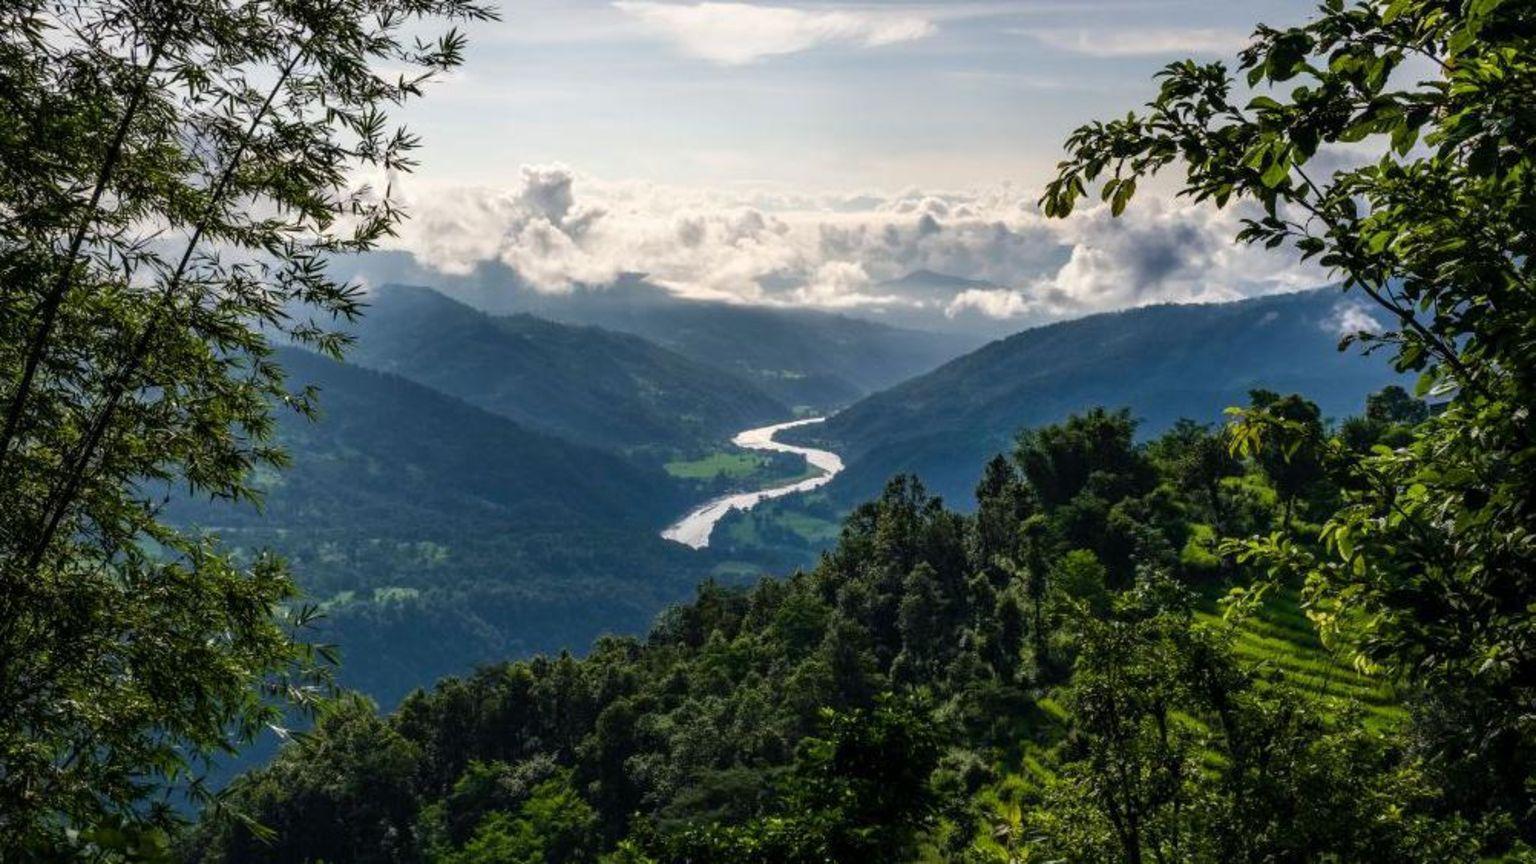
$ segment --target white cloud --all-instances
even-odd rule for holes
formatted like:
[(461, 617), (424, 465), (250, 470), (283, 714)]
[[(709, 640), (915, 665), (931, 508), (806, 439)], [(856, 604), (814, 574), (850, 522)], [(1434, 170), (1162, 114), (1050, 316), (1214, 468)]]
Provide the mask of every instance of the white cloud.
[(870, 295), (865, 292), (872, 281), (859, 263), (840, 261), (831, 261), (822, 264), (805, 284), (793, 289), (789, 293), (790, 299), (797, 304), (825, 308), (848, 308), (892, 302), (894, 298)]
[(1192, 204), (1173, 204), (1151, 195), (1138, 200), (1121, 218), (1111, 218), (1104, 204), (1080, 213), (1060, 224), (1061, 240), (1072, 248), (1069, 260), (1053, 274), (1033, 284), (1037, 301), (1057, 314), (1119, 308), (1161, 302), (1212, 302), (1315, 286), (1327, 280), (1324, 272), (1314, 267), (1295, 264), (1295, 254), (1287, 250), (1275, 252), (1233, 241), (1244, 215), (1254, 215), (1240, 205), (1223, 210)]
[(1203, 28), (1139, 28), (1122, 30), (1033, 29), (1020, 32), (1053, 48), (1094, 57), (1124, 57), (1187, 54), (1227, 55), (1236, 53), (1247, 44), (1248, 34), (1241, 31)]
[(1382, 332), (1382, 325), (1371, 315), (1369, 310), (1357, 303), (1341, 302), (1334, 307), (1332, 316), (1319, 323), (1325, 331), (1333, 333), (1341, 338), (1362, 332), (1377, 333)]
[[(897, 194), (801, 194), (792, 192), (707, 190), (600, 181), (559, 166), (523, 168), (519, 185), (512, 190), (456, 189), (424, 193), (404, 186), (406, 210), (413, 214), (394, 243), (440, 273), (467, 274), (483, 261), (497, 261), (515, 270), (528, 286), (546, 293), (609, 284), (625, 273), (641, 273), (679, 296), (763, 305), (916, 311), (938, 321), (981, 316), (1024, 323), (1157, 302), (1221, 300), (1323, 284), (1326, 274), (1294, 264), (1294, 255), (1233, 243), (1242, 213), (1144, 196), (1117, 220), (1101, 204), (1063, 220), (1046, 220), (1023, 191), (1007, 185), (964, 192), (907, 191)], [(921, 270), (974, 282), (891, 283)]]
[(1000, 289), (967, 289), (955, 296), (945, 308), (945, 315), (951, 319), (959, 317), (968, 310), (974, 310), (987, 317), (1002, 320), (1021, 317), (1033, 311), (1034, 307), (1020, 290)]
[(876, 47), (920, 39), (934, 32), (934, 24), (926, 17), (845, 10), (819, 11), (731, 2), (707, 2), (692, 4), (663, 3), (646, 0), (618, 0), (612, 5), (650, 29), (666, 35), (687, 54), (725, 65), (742, 65), (770, 56), (795, 53), (830, 44)]

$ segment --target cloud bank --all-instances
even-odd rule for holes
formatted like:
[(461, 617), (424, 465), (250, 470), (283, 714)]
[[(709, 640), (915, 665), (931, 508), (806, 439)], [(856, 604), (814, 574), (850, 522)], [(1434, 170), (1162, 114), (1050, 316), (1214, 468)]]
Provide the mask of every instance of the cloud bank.
[(724, 65), (744, 65), (770, 56), (796, 53), (827, 45), (839, 44), (860, 47), (876, 47), (920, 39), (934, 32), (934, 24), (924, 17), (846, 10), (814, 11), (797, 8), (726, 2), (706, 2), (694, 4), (661, 3), (648, 0), (620, 0), (612, 5), (649, 29), (667, 37), (686, 54)]
[(1059, 221), (1042, 217), (1025, 191), (1007, 185), (965, 192), (908, 191), (896, 194), (816, 195), (763, 191), (737, 193), (598, 181), (561, 166), (523, 167), (519, 185), (511, 190), (457, 189), (405, 194), (409, 219), (395, 242), (429, 267), (448, 274), (469, 274), (480, 262), (495, 261), (512, 268), (534, 290), (553, 293), (612, 283), (625, 273), (640, 273), (679, 296), (750, 304), (835, 309), (919, 311), (940, 322), (985, 319), (1026, 323), (1151, 303), (1224, 300), (1320, 285), (1326, 274), (1294, 263), (1293, 256), (1233, 243), (1242, 213), (1141, 198), (1118, 220), (1100, 206)]

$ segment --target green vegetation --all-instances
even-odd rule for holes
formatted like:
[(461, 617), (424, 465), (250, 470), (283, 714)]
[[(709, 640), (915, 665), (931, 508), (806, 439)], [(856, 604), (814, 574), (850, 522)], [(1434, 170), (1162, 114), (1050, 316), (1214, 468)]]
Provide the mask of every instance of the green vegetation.
[(838, 538), (845, 513), (834, 506), (826, 495), (820, 491), (763, 502), (749, 511), (735, 511), (722, 518), (713, 538), (714, 546), (723, 553), (749, 556), (757, 560), (771, 562), (780, 570), (813, 565), (820, 551), (833, 545)]
[[(1267, 91), (1241, 104), (1223, 64), (1178, 63), (1164, 70), (1160, 91), (1144, 113), (1079, 128), (1043, 201), (1047, 214), (1063, 216), (1101, 179), (1100, 196), (1118, 213), (1134, 197), (1137, 180), (1169, 168), (1181, 174), (1180, 193), (1221, 206), (1244, 200), (1262, 208), (1239, 234), (1240, 241), (1290, 247), (1342, 275), (1344, 289), (1387, 316), (1379, 332), (1355, 333), (1344, 340), (1390, 356), (1397, 371), (1416, 375), (1415, 393), (1440, 400), (1439, 411), (1410, 406), (1403, 393), (1376, 400), (1346, 437), (1326, 437), (1291, 405), (1255, 403), (1235, 424), (1237, 451), (1271, 461), (1280, 452), (1339, 490), (1342, 500), (1322, 513), (1315, 531), (1300, 526), (1232, 545), (1242, 563), (1265, 568), (1269, 576), (1246, 593), (1259, 597), (1278, 583), (1301, 583), (1307, 609), (1322, 624), (1324, 639), (1347, 650), (1356, 666), (1393, 671), (1419, 689), (1406, 742), (1443, 808), (1475, 823), (1500, 826), (1499, 853), (1536, 840), (1536, 730), (1530, 722), (1536, 701), (1535, 547), (1531, 501), (1536, 500), (1536, 446), (1529, 415), (1536, 398), (1536, 255), (1536, 129), (1529, 96), (1536, 88), (1536, 7), (1506, 0), (1399, 0), (1353, 4), (1329, 0), (1311, 23), (1290, 29), (1260, 28), (1242, 58), (1247, 84)], [(1424, 422), (1385, 443), (1354, 434), (1389, 416)], [(1325, 148), (1358, 144), (1377, 156), (1323, 173)]]
[(359, 186), (356, 179), (410, 171), (418, 138), (391, 122), (389, 112), (420, 95), (430, 79), (461, 64), (466, 40), (440, 24), (491, 14), (473, 0), (356, 0), (256, 3), (221, 0), (63, 0), (0, 3), (0, 594), (0, 849), (7, 860), (61, 861), (155, 856), (178, 820), (173, 787), (203, 797), (194, 779), (209, 758), (235, 749), (294, 705), (310, 705), (324, 693), (323, 652), (297, 641), (311, 616), (283, 565), (266, 555), (238, 559), (218, 544), (161, 520), (164, 483), (206, 499), (254, 498), (253, 469), (285, 462), (272, 442), (272, 402), (307, 413), (311, 394), (289, 394), (271, 344), (294, 341), (334, 355), (346, 342), (331, 324), (358, 314), (358, 289), (327, 277), (328, 259), (369, 249), (392, 233), (401, 216), (390, 190)]
[(717, 477), (739, 480), (756, 476), (769, 462), (764, 455), (741, 452), (716, 452), (694, 460), (669, 462), (664, 467), (671, 476), (687, 479), (713, 479)]
[(716, 451), (695, 459), (669, 462), (664, 467), (669, 475), (680, 480), (693, 481), (696, 496), (715, 496), (729, 492), (748, 491), (788, 484), (820, 475), (821, 471), (808, 464), (804, 458), (794, 454), (771, 452), (749, 452), (737, 449), (728, 451)]
[(275, 353), (295, 385), (315, 386), (321, 394), (321, 418), (279, 417), (274, 436), (292, 461), (280, 484), (266, 488), (261, 508), (178, 497), (164, 513), (171, 522), (217, 533), (226, 548), (244, 559), (267, 549), (281, 554), (302, 577), (306, 594), (326, 607), (317, 633), (341, 652), (338, 680), (389, 707), (420, 685), (484, 662), (589, 642), (606, 632), (643, 632), (662, 608), (686, 597), (714, 561), (658, 538), (657, 531), (698, 499), (658, 470), (642, 468), (614, 454), (551, 437), (412, 382), (289, 348)]
[(744, 377), (695, 361), (635, 336), (592, 327), (573, 326), (524, 315), (495, 318), (427, 289), (387, 285), (370, 295), (368, 312), (354, 328), (357, 341), (348, 357), (363, 365), (398, 374), (535, 429), (594, 446), (666, 456), (677, 451), (718, 445), (740, 430), (787, 418), (791, 410)]
[[(1324, 710), (1336, 714), (1351, 710), (1364, 711), (1367, 727), (1381, 732), (1408, 719), (1398, 690), (1387, 677), (1363, 675), (1335, 651), (1326, 648), (1300, 602), (1299, 592), (1293, 589), (1281, 589), (1272, 596), (1252, 615), (1241, 618), (1231, 624), (1235, 628), (1233, 650), (1240, 660), (1277, 673), (1286, 684), (1317, 699)], [(1196, 619), (1211, 625), (1223, 621), (1219, 608), (1213, 604), (1195, 615)]]
[[(1372, 849), (1439, 861), (1470, 829), (1438, 820), (1423, 783), (1397, 766), (1386, 738), (1407, 723), (1393, 682), (1346, 669), (1323, 645), (1292, 591), (1278, 591), (1251, 610), (1214, 601), (1254, 575), (1227, 562), (1184, 562), (1178, 552), (1216, 523), (1236, 536), (1280, 527), (1286, 518), (1272, 465), (1219, 456), (1217, 432), (1191, 423), (1140, 446), (1127, 415), (1097, 411), (1022, 436), (1013, 457), (988, 464), (974, 516), (948, 512), (912, 478), (894, 479), (880, 499), (855, 509), (835, 546), (812, 571), (742, 589), (706, 582), (693, 603), (671, 609), (646, 639), (605, 638), (582, 660), (566, 655), (495, 666), (412, 695), (384, 722), (367, 710), (326, 719), (312, 736), (234, 785), (230, 804), (264, 824), (285, 826), (269, 848), (237, 820), (213, 819), (188, 842), (197, 861), (295, 860), (472, 861), (497, 850), (539, 861), (693, 861), (1006, 860), (998, 820), (1015, 819), (1014, 850), (1117, 859), (1116, 807), (1155, 810), (1155, 831), (1178, 830), (1202, 860), (1254, 860), (1284, 854), (1371, 860)], [(364, 752), (410, 752), (384, 826), (370, 790), (388, 783), (371, 760), (350, 765), (329, 742), (365, 734), (374, 741)], [(1323, 477), (1297, 488), (1295, 522), (1312, 519), (1338, 498)], [(1144, 786), (1100, 785), (1110, 770), (1138, 772)], [(356, 858), (367, 837), (383, 832), (399, 845)], [(558, 799), (561, 816), (534, 820)]]
[(955, 506), (969, 507), (979, 468), (991, 454), (1006, 449), (1015, 430), (1056, 422), (1096, 405), (1125, 406), (1142, 422), (1142, 436), (1166, 431), (1179, 419), (1217, 417), (1226, 407), (1243, 402), (1253, 387), (1306, 394), (1331, 418), (1357, 413), (1366, 395), (1399, 379), (1385, 361), (1336, 352), (1338, 307), (1352, 302), (1330, 289), (1218, 304), (1147, 307), (1086, 317), (1023, 331), (858, 402), (818, 425), (787, 431), (781, 440), (824, 447), (842, 455), (848, 467), (827, 489), (843, 510), (879, 491), (887, 477), (900, 471), (920, 475), (933, 491)]

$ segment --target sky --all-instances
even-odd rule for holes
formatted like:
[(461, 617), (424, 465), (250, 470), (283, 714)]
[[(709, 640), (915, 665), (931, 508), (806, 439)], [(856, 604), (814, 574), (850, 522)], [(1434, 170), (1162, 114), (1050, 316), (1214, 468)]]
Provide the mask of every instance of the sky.
[[(1291, 24), (1304, 19), (1310, 4), (1272, 0), (1015, 0), (1008, 2), (670, 2), (666, 0), (503, 0), (500, 21), (471, 26), (467, 63), (402, 115), (424, 141), (418, 172), (397, 182), (413, 218), (396, 244), (443, 272), (462, 272), (489, 258), (510, 265), (534, 290), (569, 291), (640, 271), (681, 296), (870, 313), (901, 306), (927, 310), (936, 320), (1022, 323), (1164, 300), (1217, 300), (1315, 285), (1325, 276), (1296, 267), (1280, 256), (1232, 247), (1237, 215), (1188, 206), (1155, 187), (1120, 221), (1093, 209), (1062, 223), (1042, 219), (1034, 205), (1070, 130), (1085, 121), (1125, 113), (1151, 96), (1156, 69), (1178, 58), (1233, 59), (1256, 23)], [(928, 271), (975, 281), (941, 296), (916, 296), (891, 280)]]

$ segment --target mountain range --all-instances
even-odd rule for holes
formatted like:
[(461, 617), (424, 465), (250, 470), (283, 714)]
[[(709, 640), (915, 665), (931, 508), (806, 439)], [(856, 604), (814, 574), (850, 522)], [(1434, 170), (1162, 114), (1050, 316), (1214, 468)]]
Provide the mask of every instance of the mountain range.
[[(344, 681), (389, 705), (420, 684), (491, 659), (585, 645), (604, 632), (641, 632), (657, 613), (706, 578), (748, 579), (803, 554), (788, 549), (731, 545), (696, 552), (659, 538), (658, 531), (698, 502), (699, 489), (661, 471), (656, 454), (725, 448), (731, 432), (789, 416), (790, 407), (732, 359), (750, 355), (755, 368), (818, 370), (784, 382), (839, 381), (845, 399), (898, 373), (902, 330), (836, 316), (663, 303), (656, 319), (677, 322), (673, 343), (693, 345), (691, 353), (661, 346), (637, 335), (520, 314), (492, 315), (426, 288), (376, 287), (346, 365), (290, 348), (278, 356), (297, 386), (319, 386), (320, 422), (283, 413), (278, 436), (294, 458), (291, 471), (258, 478), (266, 493), (263, 510), (180, 500), (172, 511), (179, 520), (215, 530), (240, 550), (271, 548), (288, 558), (307, 593), (327, 610), (324, 636), (341, 644)], [(1357, 412), (1366, 394), (1393, 380), (1384, 364), (1334, 351), (1341, 321), (1354, 320), (1332, 292), (1319, 291), (1220, 305), (1150, 307), (1044, 326), (1010, 336), (852, 404), (825, 423), (785, 435), (836, 450), (848, 464), (818, 505), (821, 523), (872, 495), (895, 473), (912, 472), (959, 507), (970, 501), (979, 465), (1009, 447), (1017, 431), (1098, 405), (1130, 408), (1150, 435), (1184, 416), (1211, 423), (1255, 387), (1302, 392), (1334, 416)], [(719, 365), (700, 358), (712, 351), (726, 359)]]
[(392, 285), (371, 292), (368, 309), (356, 329), (357, 342), (349, 356), (353, 362), (401, 375), (528, 426), (583, 443), (615, 449), (699, 447), (728, 438), (738, 430), (788, 417), (790, 409), (746, 378), (691, 359), (636, 336), (592, 327), (563, 324), (527, 315), (492, 316), (429, 289)]
[(1056, 421), (1095, 406), (1131, 409), (1144, 436), (1157, 433), (1181, 418), (1219, 423), (1226, 407), (1246, 404), (1251, 388), (1300, 393), (1318, 403), (1327, 417), (1360, 413), (1365, 395), (1396, 380), (1385, 362), (1336, 349), (1341, 335), (1366, 313), (1341, 303), (1337, 290), (1322, 289), (1230, 303), (1152, 306), (1051, 324), (1012, 335), (857, 403), (817, 426), (794, 430), (783, 438), (833, 449), (843, 456), (848, 468), (825, 491), (845, 507), (876, 493), (890, 475), (915, 472), (930, 488), (961, 508), (970, 503), (980, 467), (993, 454), (1009, 451), (1019, 430)]
[(448, 296), (492, 314), (529, 313), (548, 320), (637, 335), (688, 358), (749, 379), (769, 395), (790, 406), (825, 413), (928, 370), (981, 345), (994, 334), (973, 332), (936, 332), (899, 327), (852, 316), (813, 310), (754, 306), (680, 298), (637, 273), (623, 276), (607, 286), (575, 286), (564, 292), (539, 291), (528, 285), (511, 269), (495, 261), (482, 262), (466, 274), (443, 274), (426, 267), (404, 252), (375, 252), (338, 262), (338, 275), (350, 275), (371, 285), (406, 284), (429, 285)]

